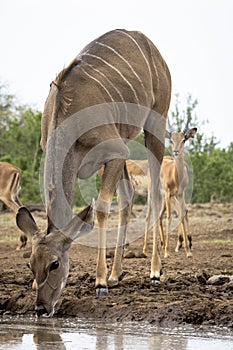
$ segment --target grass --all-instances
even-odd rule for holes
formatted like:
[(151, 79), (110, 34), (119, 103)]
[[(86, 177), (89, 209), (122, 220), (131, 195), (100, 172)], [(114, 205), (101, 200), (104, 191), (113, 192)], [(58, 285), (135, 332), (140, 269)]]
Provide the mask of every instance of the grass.
[(233, 243), (233, 239), (229, 238), (225, 239), (220, 239), (204, 240), (200, 242), (203, 243), (218, 244), (221, 243), (219, 244)]
[(15, 220), (14, 214), (12, 213), (3, 213), (5, 214), (1, 214), (0, 217), (0, 224), (3, 223), (7, 223), (11, 222)]
[(12, 242), (17, 242), (19, 238), (18, 234), (14, 235), (3, 235), (0, 237), (0, 241), (5, 242), (10, 242), (14, 243)]
[(223, 214), (229, 214), (230, 212), (230, 210), (229, 209), (224, 207), (225, 208), (219, 208), (219, 212), (221, 212)]

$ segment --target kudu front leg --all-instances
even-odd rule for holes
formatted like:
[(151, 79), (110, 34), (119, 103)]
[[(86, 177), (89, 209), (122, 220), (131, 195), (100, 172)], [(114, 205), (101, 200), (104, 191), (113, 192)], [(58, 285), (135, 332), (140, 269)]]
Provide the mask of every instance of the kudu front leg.
[(106, 230), (107, 220), (108, 216), (113, 195), (114, 195), (118, 182), (122, 174), (125, 162), (124, 160), (117, 159), (109, 162), (105, 165), (104, 171), (102, 177), (102, 182), (101, 187), (98, 198), (96, 204), (96, 213), (98, 224), (98, 251), (96, 273), (96, 281), (95, 285), (96, 289), (96, 294), (98, 297), (102, 296), (106, 296), (108, 293), (107, 280), (106, 251)]
[(149, 197), (150, 194), (148, 193), (147, 209), (146, 218), (146, 227), (144, 236), (143, 253), (146, 257), (147, 255), (148, 241), (151, 230), (152, 230), (151, 225), (151, 206), (150, 202)]

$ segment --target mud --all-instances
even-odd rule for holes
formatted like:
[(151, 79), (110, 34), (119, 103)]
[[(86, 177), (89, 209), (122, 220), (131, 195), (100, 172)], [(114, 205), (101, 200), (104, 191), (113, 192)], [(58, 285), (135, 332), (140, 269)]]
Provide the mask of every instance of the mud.
[[(216, 204), (194, 205), (189, 207), (190, 228), (193, 238), (193, 258), (187, 258), (184, 249), (175, 254), (176, 232), (171, 233), (171, 256), (165, 260), (162, 256), (163, 272), (160, 285), (155, 286), (151, 285), (149, 277), (150, 269), (150, 254), (152, 245), (150, 240), (148, 257), (140, 259), (142, 248), (143, 237), (138, 239), (130, 244), (123, 262), (124, 270), (124, 277), (118, 286), (109, 289), (109, 296), (101, 298), (95, 298), (95, 270), (97, 253), (96, 249), (74, 243), (70, 250), (70, 273), (66, 287), (57, 305), (54, 317), (74, 316), (100, 319), (108, 321), (144, 321), (157, 325), (168, 326), (182, 324), (202, 325), (227, 327), (233, 331), (233, 272), (232, 268), (233, 256), (233, 204)], [(31, 289), (33, 278), (31, 271), (26, 266), (30, 252), (30, 241), (25, 251), (16, 251), (18, 234), (13, 213), (0, 214), (0, 260), (1, 264), (0, 277), (0, 315), (7, 314), (15, 315), (19, 314), (30, 315), (34, 313), (35, 292)], [(44, 213), (33, 213), (40, 225), (45, 225)], [(109, 272), (112, 264), (112, 256), (107, 259)], [(139, 206), (133, 206), (137, 214), (143, 209)], [(143, 219), (138, 228), (143, 233), (144, 224)], [(113, 222), (117, 217), (112, 217)]]

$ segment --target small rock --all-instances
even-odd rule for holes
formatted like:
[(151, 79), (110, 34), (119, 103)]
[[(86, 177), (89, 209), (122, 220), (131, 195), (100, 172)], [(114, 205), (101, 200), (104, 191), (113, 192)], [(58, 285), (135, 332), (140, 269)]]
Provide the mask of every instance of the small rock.
[(124, 258), (131, 259), (131, 258), (135, 258), (135, 253), (132, 251), (127, 252), (124, 256)]
[(212, 285), (222, 285), (226, 283), (229, 283), (231, 279), (231, 276), (225, 275), (215, 275), (211, 277), (207, 280), (207, 284)]

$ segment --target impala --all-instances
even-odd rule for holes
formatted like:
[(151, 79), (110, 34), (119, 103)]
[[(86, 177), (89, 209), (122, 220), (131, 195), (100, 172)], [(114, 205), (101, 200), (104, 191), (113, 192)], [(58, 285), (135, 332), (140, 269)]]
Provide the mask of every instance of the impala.
[[(102, 181), (95, 208), (98, 225), (98, 247), (95, 288), (97, 296), (104, 296), (108, 294), (106, 255), (106, 224), (111, 201), (117, 187), (119, 200), (119, 222), (118, 237), (112, 270), (108, 282), (117, 284), (122, 275), (122, 257), (127, 227), (130, 220), (130, 211), (132, 191), (125, 162), (129, 153), (127, 141), (133, 139), (144, 129), (150, 167), (152, 212), (153, 220), (158, 219), (160, 204), (157, 197), (159, 181), (160, 165), (163, 159), (166, 120), (171, 94), (171, 80), (168, 67), (157, 49), (143, 33), (117, 29), (103, 35), (86, 46), (67, 68), (63, 69), (51, 84), (49, 94), (46, 101), (41, 124), (42, 130), (41, 147), (46, 151), (44, 177), (45, 200), (48, 213), (48, 225), (45, 232), (40, 231), (26, 208), (18, 209), (17, 222), (20, 229), (34, 237), (30, 264), (37, 283), (36, 315), (53, 315), (55, 305), (66, 283), (68, 271), (68, 250), (73, 240), (78, 236), (90, 231), (93, 225), (93, 208), (89, 207), (78, 217), (73, 217), (72, 210), (75, 182), (76, 178), (85, 179), (89, 177), (104, 165)], [(153, 284), (160, 281), (161, 265), (157, 244), (157, 230), (154, 230), (154, 239), (150, 277)]]
[(163, 196), (163, 204), (160, 216), (160, 234), (162, 238), (164, 235), (163, 231), (162, 218), (164, 212), (166, 209), (166, 240), (163, 239), (164, 245), (164, 256), (168, 258), (169, 254), (170, 226), (171, 222), (171, 203), (173, 199), (177, 205), (180, 227), (183, 232), (183, 239), (179, 233), (179, 238), (177, 243), (176, 250), (178, 252), (184, 239), (184, 246), (188, 258), (192, 256), (191, 249), (192, 242), (191, 235), (189, 235), (188, 212), (185, 202), (185, 189), (187, 188), (189, 180), (187, 167), (184, 158), (184, 145), (187, 140), (194, 137), (197, 131), (197, 128), (187, 129), (188, 127), (189, 119), (183, 132), (173, 133), (175, 132), (167, 132), (167, 136), (170, 140), (172, 147), (173, 157), (166, 157), (162, 163), (160, 176), (161, 180), (161, 189)]
[[(144, 237), (143, 252), (144, 256), (148, 255), (147, 247), (148, 249), (148, 242), (149, 236), (153, 226), (151, 219), (150, 194), (149, 196), (150, 186), (150, 177), (148, 160), (132, 160), (130, 159), (126, 161), (126, 164), (129, 175), (130, 180), (134, 191), (133, 199), (135, 195), (139, 195), (147, 198), (147, 203), (146, 220)], [(161, 244), (164, 248), (164, 234), (162, 230), (160, 225), (159, 227)], [(163, 161), (166, 161), (166, 155), (163, 159)], [(178, 232), (178, 238), (180, 231), (180, 226)], [(133, 202), (132, 205), (133, 208)], [(180, 237), (179, 240), (180, 243)], [(101, 171), (100, 174), (101, 176)]]
[[(173, 205), (178, 212), (179, 219), (178, 230), (178, 238), (175, 251), (178, 252), (180, 250), (183, 240), (187, 256), (188, 257), (192, 256), (191, 250), (192, 242), (192, 238), (189, 232), (188, 217), (188, 211), (186, 207), (184, 194), (189, 182), (187, 167), (184, 160), (184, 145), (187, 140), (195, 136), (197, 129), (193, 128), (187, 131), (188, 123), (187, 123), (184, 131), (179, 133), (171, 132), (167, 132), (166, 135), (170, 140), (172, 145), (173, 156), (164, 156), (160, 171), (161, 187), (161, 191), (163, 200), (162, 209), (159, 218), (159, 227), (161, 243), (162, 243), (165, 257), (169, 257), (170, 226), (171, 228), (171, 209)], [(150, 180), (149, 165), (147, 160), (127, 160), (126, 163), (129, 175), (135, 194), (138, 194), (146, 196), (148, 192), (148, 205), (146, 219), (146, 226), (144, 238), (143, 252), (146, 256), (147, 254), (148, 237), (151, 225), (151, 208), (149, 191), (150, 189)], [(165, 239), (163, 227), (163, 215), (166, 210), (166, 239)]]
[[(22, 206), (21, 202), (19, 201), (18, 196), (20, 189), (22, 175), (21, 174), (21, 169), (7, 162), (0, 162), (0, 199), (2, 202), (16, 213), (21, 205)], [(26, 246), (27, 238), (24, 234), (20, 233), (20, 238), (17, 250), (21, 249)]]

